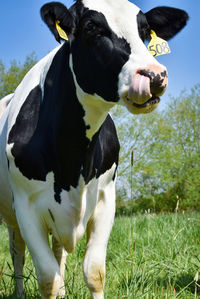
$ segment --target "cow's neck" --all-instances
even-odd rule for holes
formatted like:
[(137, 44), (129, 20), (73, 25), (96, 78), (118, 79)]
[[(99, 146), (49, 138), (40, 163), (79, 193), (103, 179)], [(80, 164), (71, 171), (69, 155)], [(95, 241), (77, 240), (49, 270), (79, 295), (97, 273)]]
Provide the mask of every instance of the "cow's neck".
[(77, 91), (78, 98), (83, 107), (83, 108), (85, 112), (84, 120), (86, 125), (87, 130), (86, 131), (86, 135), (88, 139), (92, 140), (92, 139), (94, 135), (99, 129), (103, 123), (107, 116), (109, 111), (114, 105), (114, 103), (104, 101), (96, 96), (93, 96), (86, 93), (83, 93), (81, 89), (79, 87)]
[(55, 56), (51, 67), (48, 73), (46, 81), (46, 89), (44, 85), (44, 90), (46, 90), (47, 98), (51, 98), (55, 105), (55, 109), (54, 114), (57, 110), (57, 122), (62, 124), (62, 128), (66, 127), (66, 131), (70, 127), (74, 133), (74, 131), (81, 130), (83, 134), (85, 134), (87, 139), (92, 140), (93, 136), (97, 133), (107, 116), (109, 111), (116, 103), (107, 101), (106, 101), (97, 95), (92, 95), (84, 92), (78, 84), (76, 80), (76, 77), (73, 71), (72, 62), (72, 57), (70, 54), (70, 49), (69, 44), (65, 43), (60, 49)]
[(116, 103), (112, 102), (106, 101), (97, 95), (92, 95), (84, 92), (80, 86), (79, 85), (76, 79), (76, 76), (73, 71), (72, 55), (70, 55), (70, 67), (72, 71), (73, 75), (74, 82), (76, 87), (76, 95), (84, 110), (85, 115), (84, 116), (84, 120), (87, 128), (86, 133), (87, 138), (91, 140), (94, 135), (99, 129), (103, 123), (107, 116), (109, 111), (115, 104)]

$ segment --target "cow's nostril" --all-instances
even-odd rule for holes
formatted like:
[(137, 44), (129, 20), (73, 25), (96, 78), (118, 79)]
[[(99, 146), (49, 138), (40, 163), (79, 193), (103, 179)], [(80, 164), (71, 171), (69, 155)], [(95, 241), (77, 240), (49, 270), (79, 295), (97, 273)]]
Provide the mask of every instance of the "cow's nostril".
[(158, 96), (161, 96), (163, 94), (167, 87), (167, 80), (166, 78), (161, 76), (160, 74), (156, 74), (152, 79), (150, 83), (150, 89), (153, 95), (154, 94)]
[(147, 70), (140, 70), (137, 72), (141, 75), (148, 77), (150, 80), (151, 82), (152, 78), (151, 76), (153, 72), (151, 72)]
[(166, 71), (159, 71), (161, 72), (155, 71), (155, 72), (151, 70), (147, 69), (143, 69), (138, 71), (139, 74), (148, 77), (150, 80), (150, 87), (151, 93), (157, 96), (161, 96), (165, 91), (167, 87), (168, 82), (168, 78), (167, 73)]

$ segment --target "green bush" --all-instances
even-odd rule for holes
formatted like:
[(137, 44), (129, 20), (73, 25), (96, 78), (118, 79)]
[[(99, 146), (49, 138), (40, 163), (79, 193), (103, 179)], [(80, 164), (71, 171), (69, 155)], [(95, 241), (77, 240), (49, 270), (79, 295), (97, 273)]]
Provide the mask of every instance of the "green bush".
[(157, 194), (153, 196), (146, 196), (141, 197), (136, 200), (125, 201), (118, 199), (116, 205), (116, 216), (129, 216), (140, 213), (139, 214), (147, 212), (158, 213), (180, 212), (193, 211), (200, 211), (200, 202), (199, 198), (193, 198), (195, 197), (187, 198), (180, 197), (174, 192), (174, 188), (165, 193)]

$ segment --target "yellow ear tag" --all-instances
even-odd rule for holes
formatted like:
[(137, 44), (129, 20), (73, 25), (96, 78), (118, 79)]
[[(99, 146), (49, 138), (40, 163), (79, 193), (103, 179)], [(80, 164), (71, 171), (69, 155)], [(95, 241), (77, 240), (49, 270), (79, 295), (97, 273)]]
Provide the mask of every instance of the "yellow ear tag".
[(68, 41), (68, 39), (67, 35), (63, 29), (61, 28), (59, 24), (60, 22), (58, 19), (56, 22), (56, 28), (60, 37), (65, 40)]
[(172, 53), (171, 52), (170, 48), (168, 44), (164, 39), (160, 38), (156, 35), (155, 31), (151, 30), (150, 34), (151, 36), (151, 40), (148, 46), (147, 47), (150, 53), (155, 57), (162, 55), (168, 54)]

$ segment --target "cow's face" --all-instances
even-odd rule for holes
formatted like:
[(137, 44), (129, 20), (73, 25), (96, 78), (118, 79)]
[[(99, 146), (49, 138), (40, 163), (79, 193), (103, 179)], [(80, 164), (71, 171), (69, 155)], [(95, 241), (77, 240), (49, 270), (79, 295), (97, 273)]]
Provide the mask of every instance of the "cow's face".
[(157, 62), (155, 58), (149, 53), (143, 41), (150, 39), (150, 29), (156, 31), (157, 35), (162, 38), (168, 39), (174, 36), (177, 32), (183, 28), (186, 23), (188, 16), (184, 11), (177, 9), (165, 7), (159, 7), (152, 10), (144, 15), (139, 8), (127, 0), (79, 0), (68, 10), (63, 4), (56, 2), (49, 3), (42, 7), (41, 12), (43, 18), (50, 28), (59, 42), (60, 40), (55, 24), (58, 19), (62, 29), (68, 34), (71, 51), (70, 64), (76, 83), (83, 92), (97, 97), (109, 102), (122, 102), (133, 114), (152, 112), (160, 102), (160, 96), (165, 92), (168, 81), (166, 68)]

